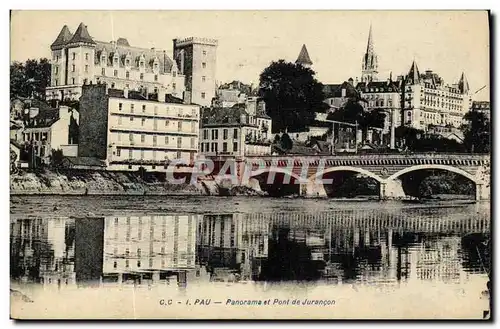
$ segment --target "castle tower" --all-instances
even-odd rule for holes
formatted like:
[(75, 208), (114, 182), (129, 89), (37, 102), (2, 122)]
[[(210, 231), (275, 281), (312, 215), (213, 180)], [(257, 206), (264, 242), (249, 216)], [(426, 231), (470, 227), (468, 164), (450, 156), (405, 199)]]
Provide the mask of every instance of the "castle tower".
[(373, 39), (372, 32), (372, 28), (370, 24), (368, 40), (366, 53), (364, 54), (362, 62), (362, 70), (361, 81), (366, 82), (377, 81), (378, 67), (378, 59), (376, 54), (374, 51)]
[(294, 62), (297, 64), (299, 64), (307, 68), (310, 68), (312, 65), (313, 64), (310, 58), (305, 44), (303, 44), (302, 48), (296, 61)]
[(66, 89), (62, 88), (58, 91), (59, 95), (55, 95), (55, 98), (63, 100), (68, 98), (73, 99), (77, 99), (80, 95), (75, 89), (70, 87), (80, 86), (92, 80), (94, 65), (95, 48), (96, 44), (89, 34), (86, 26), (81, 22), (74, 34), (72, 34), (66, 25), (62, 29), (56, 39), (51, 46), (52, 55), (51, 76), (51, 87), (64, 86), (70, 86)]
[(214, 39), (199, 38), (193, 37), (180, 40), (176, 39), (173, 40), (173, 55), (181, 74), (185, 74), (185, 85), (186, 89), (184, 97), (184, 101), (204, 106), (210, 106), (213, 98), (215, 97), (216, 83), (215, 79), (216, 65), (216, 53), (218, 41)]
[(417, 64), (415, 63), (417, 62), (413, 61), (412, 65), (406, 77), (405, 83), (408, 85), (412, 85), (419, 84), (421, 79)]

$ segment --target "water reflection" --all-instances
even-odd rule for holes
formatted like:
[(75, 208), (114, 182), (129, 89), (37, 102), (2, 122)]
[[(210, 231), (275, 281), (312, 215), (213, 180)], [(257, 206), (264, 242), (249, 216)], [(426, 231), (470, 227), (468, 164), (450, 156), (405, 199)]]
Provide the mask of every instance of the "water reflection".
[(219, 214), (215, 215), (165, 214), (142, 216), (113, 216), (94, 218), (33, 218), (11, 219), (11, 277), (13, 281), (38, 283), (48, 287), (131, 284), (140, 286), (162, 284), (186, 288), (189, 283), (201, 282), (296, 281), (320, 281), (335, 284), (394, 284), (415, 280), (438, 281), (448, 283), (465, 283), (471, 275), (486, 273), (489, 255), (485, 242), (489, 237), (490, 217), (461, 207), (455, 208), (411, 208), (393, 212), (381, 210), (347, 210), (321, 213)]

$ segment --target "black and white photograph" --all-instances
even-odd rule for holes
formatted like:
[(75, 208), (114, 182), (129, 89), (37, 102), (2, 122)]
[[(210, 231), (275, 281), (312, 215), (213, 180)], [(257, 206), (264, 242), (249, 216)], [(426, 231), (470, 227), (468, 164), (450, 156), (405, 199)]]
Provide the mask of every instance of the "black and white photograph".
[(17, 320), (87, 319), (144, 320), (452, 320), (459, 319), (492, 320), (491, 129), (490, 12), (486, 10), (210, 10), (10, 10), (10, 242), (10, 318)]

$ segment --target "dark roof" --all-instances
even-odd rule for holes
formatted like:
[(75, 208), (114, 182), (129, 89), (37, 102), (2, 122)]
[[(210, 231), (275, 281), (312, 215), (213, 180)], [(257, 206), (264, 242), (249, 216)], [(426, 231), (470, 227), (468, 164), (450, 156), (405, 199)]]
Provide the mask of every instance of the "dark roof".
[(234, 126), (249, 125), (248, 120), (248, 116), (249, 116), (244, 107), (238, 106), (234, 106), (230, 108), (215, 107), (209, 108), (205, 108), (202, 112), (202, 117), (201, 121), (203, 126), (226, 125)]
[(74, 166), (88, 166), (105, 167), (106, 165), (104, 161), (100, 159), (92, 157), (81, 157), (65, 156), (64, 159), (65, 159)]
[(420, 82), (420, 74), (416, 63), (413, 61), (412, 65), (408, 74), (406, 77), (406, 83), (411, 84), (416, 84)]
[[(372, 81), (367, 83), (365, 82), (361, 82), (357, 84), (356, 89), (364, 93), (367, 93), (372, 92), (371, 89), (374, 88), (374, 92), (378, 93), (383, 92), (398, 92), (400, 88), (399, 87), (399, 82), (395, 81), (389, 81), (391, 80), (387, 81)], [(375, 90), (378, 89), (378, 91)]]
[(166, 94), (165, 97), (165, 102), (168, 103), (184, 104), (184, 103), (183, 99), (178, 98), (173, 96), (169, 94)]
[(296, 63), (300, 64), (304, 64), (311, 65), (313, 64), (310, 58), (305, 44), (304, 43), (302, 47), (296, 62)]
[(110, 42), (96, 41), (95, 58), (95, 62), (96, 64), (100, 63), (102, 55), (106, 55), (106, 65), (110, 66), (113, 65), (113, 61), (115, 54), (117, 54), (119, 67), (125, 68), (126, 60), (129, 59), (131, 67), (139, 67), (139, 63), (143, 58), (147, 72), (153, 72), (154, 64), (155, 60), (158, 59), (159, 71), (163, 73), (170, 73), (174, 64), (173, 60), (168, 57), (165, 51), (159, 49), (134, 47), (130, 46), (127, 40), (123, 38), (119, 38), (120, 42)]
[(24, 146), (18, 142), (12, 139), (10, 140), (10, 144), (21, 150), (22, 148), (23, 150)]
[(53, 49), (64, 45), (70, 41), (73, 36), (70, 31), (66, 24), (64, 25), (56, 39), (52, 44), (51, 47)]
[(326, 143), (312, 142), (307, 143), (303, 142), (293, 141), (292, 149), (288, 151), (284, 151), (279, 144), (272, 144), (272, 153), (276, 152), (276, 153), (280, 154), (309, 155), (325, 155), (330, 154), (328, 147)]
[(469, 89), (469, 85), (467, 79), (465, 75), (465, 73), (462, 73), (460, 80), (459, 79), (458, 87), (461, 93), (468, 93)]
[(75, 43), (79, 43), (81, 42), (91, 44), (95, 44), (95, 42), (91, 37), (87, 29), (87, 26), (83, 24), (85, 23), (80, 23), (75, 33), (69, 41), (68, 44)]
[(355, 97), (359, 94), (358, 93), (355, 87), (348, 82), (345, 81), (341, 84), (328, 84), (323, 86), (323, 93), (324, 91), (325, 98), (342, 97), (342, 89), (346, 89), (346, 93), (345, 97)]

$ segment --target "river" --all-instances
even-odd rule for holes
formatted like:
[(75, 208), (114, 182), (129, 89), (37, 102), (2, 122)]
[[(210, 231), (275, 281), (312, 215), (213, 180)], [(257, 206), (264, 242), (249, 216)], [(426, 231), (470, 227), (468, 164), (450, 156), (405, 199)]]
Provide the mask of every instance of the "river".
[[(227, 197), (65, 196), (13, 197), (11, 201), (10, 235), (12, 316), (27, 318), (262, 318), (400, 318), (482, 318), (490, 303), (486, 295), (489, 266), (490, 204), (453, 201), (417, 203), (291, 198)], [(243, 305), (246, 301), (263, 302), (267, 300), (271, 306)]]

